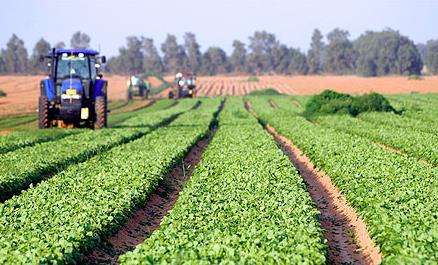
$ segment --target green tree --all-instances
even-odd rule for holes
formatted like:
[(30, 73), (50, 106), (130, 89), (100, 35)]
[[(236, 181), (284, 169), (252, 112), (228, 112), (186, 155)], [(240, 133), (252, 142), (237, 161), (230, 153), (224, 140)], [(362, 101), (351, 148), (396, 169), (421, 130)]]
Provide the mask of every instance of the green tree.
[(29, 61), (28, 63), (28, 53), (24, 45), (24, 40), (19, 39), (14, 33), (7, 43), (6, 48), (3, 53), (4, 61), (7, 74), (8, 73), (26, 73), (28, 70)]
[(427, 45), (427, 50), (425, 59), (425, 63), (427, 67), (429, 72), (432, 74), (438, 74), (438, 40), (431, 40), (427, 42), (426, 47)]
[(166, 72), (173, 74), (178, 72), (187, 70), (187, 56), (185, 52), (184, 47), (178, 44), (175, 36), (168, 34), (165, 42), (161, 45), (161, 49), (164, 55), (163, 60), (165, 67)]
[(273, 48), (271, 56), (272, 56), (273, 69), (276, 73), (287, 74), (289, 71), (289, 67), (291, 63), (291, 57), (290, 50), (286, 45), (280, 44)]
[(361, 75), (366, 76), (377, 76), (402, 74), (420, 74), (422, 69), (422, 63), (421, 56), (415, 44), (410, 39), (391, 29), (389, 29), (379, 32), (369, 31), (363, 34), (354, 42), (354, 46), (357, 53), (356, 72)]
[(354, 50), (352, 42), (349, 39), (349, 32), (338, 28), (336, 28), (331, 32), (327, 35), (328, 43), (325, 54), (324, 66), (326, 72), (336, 74), (350, 74), (354, 72), (355, 68), (356, 55), (356, 51)]
[(143, 47), (143, 43), (138, 37), (134, 36), (130, 36), (126, 38), (127, 43), (127, 47), (120, 50), (121, 62), (123, 66), (129, 74), (139, 74), (143, 72), (143, 66), (144, 56), (142, 51)]
[(230, 60), (231, 67), (234, 72), (238, 72), (241, 73), (246, 72), (247, 68), (246, 64), (247, 56), (247, 50), (244, 43), (240, 42), (242, 41), (235, 40), (233, 43), (233, 51)]
[(148, 73), (152, 73), (161, 74), (164, 72), (164, 68), (163, 63), (157, 49), (154, 44), (154, 40), (151, 38), (145, 38), (143, 40), (143, 44), (144, 60), (143, 62), (144, 72)]
[(292, 48), (291, 48), (289, 52), (290, 54), (290, 63), (288, 69), (288, 73), (293, 74), (307, 74), (309, 70), (306, 55), (298, 49)]
[(212, 75), (219, 74), (223, 74), (229, 72), (230, 68), (230, 66), (228, 62), (227, 54), (221, 48), (217, 47), (211, 47), (204, 53), (203, 58), (203, 63), (202, 61), (203, 68), (203, 74)]
[[(125, 69), (123, 69), (122, 60), (120, 54), (118, 56), (113, 56), (108, 59), (106, 65), (105, 64), (105, 69), (108, 73), (115, 74), (125, 74)], [(120, 49), (119, 52), (120, 53)]]
[(64, 49), (66, 46), (64, 42), (62, 41), (59, 42), (54, 45), (54, 48), (59, 49)]
[(6, 67), (5, 62), (3, 58), (3, 54), (4, 50), (1, 50), (0, 53), (0, 73), (5, 73), (6, 71)]
[(78, 49), (85, 49), (90, 47), (91, 38), (85, 33), (80, 32), (82, 31), (76, 31), (72, 36), (70, 43), (71, 48)]
[(202, 55), (200, 51), (200, 46), (197, 41), (196, 38), (195, 34), (188, 32), (184, 34), (184, 45), (187, 56), (187, 65), (189, 68), (191, 72), (197, 73), (201, 68), (202, 59)]
[(256, 31), (253, 36), (250, 37), (250, 43), (249, 47), (251, 52), (248, 56), (247, 64), (252, 73), (268, 72), (272, 71), (274, 63), (273, 60), (273, 51), (279, 44), (274, 34), (263, 31)]
[(307, 61), (308, 59), (307, 65), (308, 63), (309, 71), (307, 71), (311, 74), (320, 74), (323, 70), (323, 53), (325, 44), (324, 44), (323, 40), (323, 36), (319, 29), (315, 29), (312, 36), (311, 48), (308, 52)]
[(48, 42), (43, 38), (41, 38), (35, 45), (30, 61), (31, 71), (34, 73), (43, 73), (47, 71), (47, 67), (45, 63), (41, 62), (40, 61), (40, 56), (43, 56), (48, 55), (51, 49), (50, 43)]

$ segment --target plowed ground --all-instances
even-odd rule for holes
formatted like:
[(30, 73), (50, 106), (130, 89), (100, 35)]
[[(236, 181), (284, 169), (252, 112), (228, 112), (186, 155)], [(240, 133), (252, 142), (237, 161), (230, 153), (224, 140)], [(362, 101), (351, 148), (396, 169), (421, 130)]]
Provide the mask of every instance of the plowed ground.
[[(325, 89), (333, 89), (342, 92), (346, 92), (354, 94), (366, 93), (371, 91), (387, 94), (419, 92), (421, 93), (432, 92), (438, 93), (438, 76), (429, 77), (425, 77), (421, 80), (410, 80), (406, 77), (393, 77), (365, 78), (353, 76), (261, 76), (259, 82), (248, 82), (248, 76), (217, 76), (213, 77), (198, 77), (198, 96), (205, 96), (234, 95), (244, 95), (252, 91), (267, 88), (274, 88), (280, 92), (287, 94), (306, 95), (318, 93)], [(39, 82), (44, 76), (0, 76), (0, 89), (7, 93), (7, 97), (0, 99), (0, 116), (29, 113), (35, 113), (37, 108), (37, 101), (39, 94)], [(127, 77), (123, 76), (107, 76), (106, 78), (109, 82), (109, 100), (126, 99), (126, 83)], [(161, 84), (160, 80), (151, 79), (152, 86), (157, 86)], [(172, 77), (166, 78), (172, 83)], [(163, 95), (167, 97), (166, 90)]]
[[(37, 105), (39, 94), (39, 81), (45, 77), (43, 76), (0, 76), (0, 89), (7, 93), (7, 97), (0, 98), (0, 116), (20, 114), (31, 113), (35, 113), (37, 109)], [(109, 83), (108, 89), (109, 93), (109, 100), (126, 99), (126, 77), (120, 76), (111, 76), (106, 78)]]
[(421, 80), (410, 80), (406, 77), (389, 77), (367, 78), (352, 76), (265, 76), (259, 77), (260, 82), (248, 82), (248, 77), (224, 77), (216, 76), (214, 77), (202, 77), (198, 78), (198, 95), (203, 96), (234, 95), (244, 95), (252, 91), (267, 88), (274, 88), (280, 92), (285, 94), (306, 95), (318, 93), (325, 89), (333, 89), (342, 92), (357, 94), (376, 92), (384, 94), (393, 94), (417, 92), (423, 93), (432, 92), (438, 92), (438, 76), (425, 77)]

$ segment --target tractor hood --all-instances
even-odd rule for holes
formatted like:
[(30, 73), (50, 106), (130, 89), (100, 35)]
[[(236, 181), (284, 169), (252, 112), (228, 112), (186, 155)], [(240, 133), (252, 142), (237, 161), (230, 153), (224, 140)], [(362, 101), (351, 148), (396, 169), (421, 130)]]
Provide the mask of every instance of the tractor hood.
[(81, 95), (83, 94), (83, 87), (82, 83), (80, 79), (67, 79), (63, 81), (62, 82), (61, 87), (61, 91), (63, 95), (65, 94), (70, 95), (74, 94)]

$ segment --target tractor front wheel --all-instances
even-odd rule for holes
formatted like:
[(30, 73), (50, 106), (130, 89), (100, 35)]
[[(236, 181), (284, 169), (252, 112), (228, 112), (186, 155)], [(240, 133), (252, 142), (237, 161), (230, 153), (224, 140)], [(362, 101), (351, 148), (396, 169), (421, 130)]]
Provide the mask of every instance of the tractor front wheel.
[(39, 120), (38, 124), (40, 129), (50, 128), (49, 109), (49, 102), (47, 97), (39, 97), (39, 106), (38, 110), (39, 114)]
[(107, 109), (105, 97), (97, 97), (95, 101), (95, 116), (94, 129), (100, 129), (106, 127), (107, 123)]

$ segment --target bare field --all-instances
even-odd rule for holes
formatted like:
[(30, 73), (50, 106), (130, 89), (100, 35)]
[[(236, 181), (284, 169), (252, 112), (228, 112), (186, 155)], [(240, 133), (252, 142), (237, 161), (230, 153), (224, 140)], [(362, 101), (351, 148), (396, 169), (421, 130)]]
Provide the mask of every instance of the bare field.
[(234, 95), (244, 95), (252, 91), (267, 88), (274, 88), (280, 92), (285, 94), (298, 95), (306, 95), (318, 93), (326, 89), (332, 89), (340, 92), (344, 92), (354, 94), (360, 94), (372, 92), (376, 92), (384, 94), (395, 94), (417, 92), (421, 93), (438, 92), (438, 76), (425, 77), (421, 80), (410, 80), (406, 77), (399, 76), (368, 78), (353, 76), (261, 76), (259, 82), (247, 82), (248, 76), (232, 77), (226, 77), (216, 76), (214, 77), (200, 77), (197, 82), (199, 86), (198, 95), (203, 96)]
[[(248, 76), (216, 76), (212, 77), (199, 77), (198, 82), (198, 96), (205, 96), (236, 95), (244, 95), (252, 91), (271, 87), (277, 89), (280, 93), (302, 95), (314, 94), (328, 88), (347, 93), (358, 94), (370, 92), (374, 91), (385, 94), (406, 93), (417, 92), (422, 93), (433, 92), (438, 93), (438, 76), (425, 77), (421, 80), (410, 80), (406, 77), (389, 77), (367, 78), (352, 76), (261, 76), (259, 82), (248, 82)], [(0, 116), (28, 113), (32, 113), (36, 111), (39, 92), (39, 82), (44, 76), (0, 76), (0, 89), (7, 93), (7, 97), (0, 99)], [(126, 99), (126, 83), (127, 77), (123, 76), (106, 76), (109, 83), (109, 100)], [(150, 81), (154, 87), (160, 84), (159, 80), (151, 79)], [(167, 77), (168, 81), (172, 81), (172, 77)], [(166, 90), (162, 96), (166, 96)]]
[[(43, 76), (0, 76), (0, 89), (7, 93), (7, 97), (0, 98), (0, 116), (21, 114), (32, 113), (36, 113), (39, 94), (39, 81), (45, 77)], [(105, 77), (109, 83), (108, 92), (109, 90), (109, 99), (112, 100), (122, 99), (126, 98), (126, 83), (127, 77), (121, 76), (108, 76), (110, 77)]]

